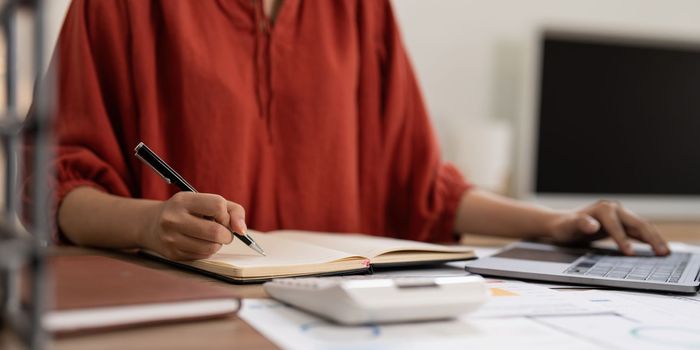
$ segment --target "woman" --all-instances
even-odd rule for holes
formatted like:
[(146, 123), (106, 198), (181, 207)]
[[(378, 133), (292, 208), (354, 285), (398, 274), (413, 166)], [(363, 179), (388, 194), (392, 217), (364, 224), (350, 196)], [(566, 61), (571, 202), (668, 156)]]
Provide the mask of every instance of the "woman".
[[(238, 0), (177, 1), (139, 0), (73, 0), (56, 49), (59, 96), (57, 123), (57, 238), (82, 245), (115, 248), (147, 248), (173, 259), (196, 259), (208, 257), (233, 239), (226, 228), (244, 232), (248, 226), (262, 231), (283, 228), (339, 232), (359, 232), (418, 240), (447, 241), (454, 239), (456, 231), (526, 238), (547, 237), (559, 242), (590, 240), (608, 233), (625, 253), (632, 254), (629, 237), (648, 242), (658, 255), (669, 251), (656, 229), (614, 202), (602, 201), (576, 211), (555, 211), (496, 196), (472, 188), (452, 165), (442, 162), (415, 77), (398, 32), (396, 20), (388, 1)], [(131, 155), (136, 143), (143, 140), (204, 194), (179, 193)]]

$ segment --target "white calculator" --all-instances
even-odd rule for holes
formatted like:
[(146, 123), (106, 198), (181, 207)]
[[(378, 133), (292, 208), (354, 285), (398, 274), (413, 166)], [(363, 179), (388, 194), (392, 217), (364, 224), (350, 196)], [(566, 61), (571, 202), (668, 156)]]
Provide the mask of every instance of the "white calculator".
[(485, 302), (490, 295), (483, 279), (479, 276), (459, 276), (426, 278), (422, 277), (399, 277), (359, 278), (337, 277), (311, 277), (276, 279), (264, 284), (265, 290), (275, 299), (342, 324), (354, 325), (368, 323), (415, 321), (452, 318), (475, 310)]

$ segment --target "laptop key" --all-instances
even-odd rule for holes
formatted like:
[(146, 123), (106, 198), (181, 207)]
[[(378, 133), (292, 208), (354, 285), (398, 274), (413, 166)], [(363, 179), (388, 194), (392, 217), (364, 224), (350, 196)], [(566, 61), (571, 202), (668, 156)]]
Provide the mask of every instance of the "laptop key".
[(612, 272), (605, 275), (605, 277), (610, 278), (624, 279), (627, 275), (627, 273), (614, 273)]
[(584, 268), (588, 268), (592, 267), (597, 263), (594, 261), (589, 260), (585, 260), (576, 265), (578, 266), (576, 267)]

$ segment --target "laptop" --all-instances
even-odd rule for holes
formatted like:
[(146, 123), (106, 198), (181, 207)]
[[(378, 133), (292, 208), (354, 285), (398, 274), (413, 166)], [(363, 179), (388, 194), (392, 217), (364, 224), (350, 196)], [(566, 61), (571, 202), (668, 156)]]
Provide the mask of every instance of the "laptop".
[(640, 251), (634, 256), (625, 256), (612, 249), (590, 248), (581, 249), (562, 247), (543, 243), (517, 242), (504, 248), (492, 256), (480, 258), (466, 263), (466, 270), (476, 274), (551, 282), (558, 282), (596, 286), (666, 292), (689, 293), (697, 293), (699, 286), (700, 254), (681, 252), (673, 252), (667, 256), (655, 256), (649, 251)]

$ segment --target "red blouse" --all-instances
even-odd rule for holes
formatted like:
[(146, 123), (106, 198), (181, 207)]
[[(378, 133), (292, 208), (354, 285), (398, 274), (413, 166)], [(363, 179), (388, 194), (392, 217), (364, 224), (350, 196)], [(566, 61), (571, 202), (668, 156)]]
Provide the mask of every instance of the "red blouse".
[(389, 1), (338, 1), (284, 0), (273, 25), (265, 17), (260, 0), (159, 1), (155, 0), (73, 0), (56, 47), (59, 96), (57, 126), (57, 201), (78, 186), (92, 186), (120, 196), (165, 200), (178, 191), (133, 157), (133, 148), (143, 140), (201, 192), (217, 193), (246, 207), (248, 227), (258, 230), (291, 229), (343, 232), (359, 232), (419, 240), (450, 241), (457, 205), (468, 185), (456, 169), (442, 161), (412, 68), (402, 43)]

